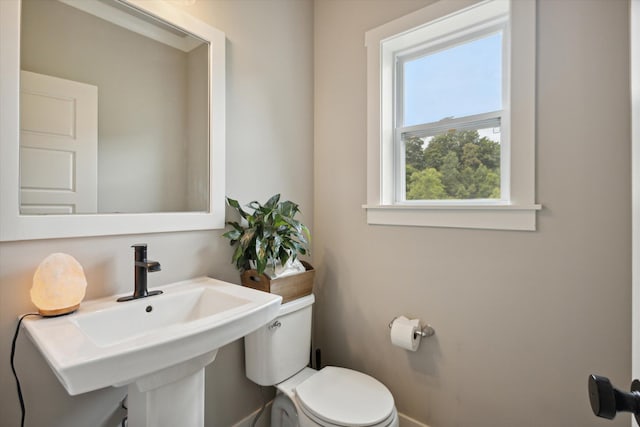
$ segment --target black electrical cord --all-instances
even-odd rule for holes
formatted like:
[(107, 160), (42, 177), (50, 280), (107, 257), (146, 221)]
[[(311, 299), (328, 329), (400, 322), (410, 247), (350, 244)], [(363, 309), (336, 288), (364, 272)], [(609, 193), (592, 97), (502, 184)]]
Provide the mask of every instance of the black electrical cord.
[(15, 378), (17, 389), (18, 396), (21, 409), (21, 426), (24, 427), (25, 415), (25, 406), (20, 383), (15, 368), (14, 360), (15, 356), (16, 342), (18, 337), (21, 324), (24, 318), (28, 316), (40, 316), (40, 313), (28, 313), (23, 315), (19, 318), (18, 322), (13, 339), (12, 343), (11, 352), (11, 366), (13, 374)]

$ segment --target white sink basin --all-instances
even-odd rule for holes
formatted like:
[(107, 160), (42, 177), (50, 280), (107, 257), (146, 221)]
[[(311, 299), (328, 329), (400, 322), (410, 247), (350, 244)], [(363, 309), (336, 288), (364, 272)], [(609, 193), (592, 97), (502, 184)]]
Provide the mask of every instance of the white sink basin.
[[(274, 319), (280, 306), (281, 297), (213, 279), (203, 277), (160, 287), (164, 294), (126, 302), (116, 302), (116, 296), (81, 303), (78, 311), (69, 315), (52, 318), (26, 319), (23, 323), (30, 337), (44, 355), (47, 361), (70, 395), (74, 395), (109, 386), (119, 386), (137, 382), (140, 391), (158, 387), (191, 373), (212, 361), (218, 348), (246, 335)], [(171, 372), (168, 378), (158, 380), (157, 372)], [(194, 369), (189, 363), (197, 365)]]

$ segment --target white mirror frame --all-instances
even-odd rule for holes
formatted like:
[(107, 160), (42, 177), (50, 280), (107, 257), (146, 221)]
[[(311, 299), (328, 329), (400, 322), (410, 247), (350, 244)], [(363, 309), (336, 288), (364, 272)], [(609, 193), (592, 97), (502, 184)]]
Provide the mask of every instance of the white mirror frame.
[(224, 228), (225, 209), (225, 34), (205, 23), (163, 1), (135, 0), (118, 0), (186, 31), (209, 43), (209, 68), (210, 72), (209, 95), (209, 187), (209, 212), (153, 213), (125, 214), (21, 215), (19, 195), (19, 120), (20, 22), (21, 0), (0, 0), (0, 241), (10, 241), (55, 238), (165, 232)]

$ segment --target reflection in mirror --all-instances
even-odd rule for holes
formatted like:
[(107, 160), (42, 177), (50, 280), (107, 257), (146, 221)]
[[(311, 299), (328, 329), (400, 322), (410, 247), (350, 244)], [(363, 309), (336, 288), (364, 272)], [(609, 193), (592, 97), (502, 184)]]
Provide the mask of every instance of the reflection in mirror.
[(208, 44), (174, 27), (156, 20), (114, 0), (23, 0), (21, 17), (20, 168), (20, 214), (200, 212), (209, 210), (209, 71)]

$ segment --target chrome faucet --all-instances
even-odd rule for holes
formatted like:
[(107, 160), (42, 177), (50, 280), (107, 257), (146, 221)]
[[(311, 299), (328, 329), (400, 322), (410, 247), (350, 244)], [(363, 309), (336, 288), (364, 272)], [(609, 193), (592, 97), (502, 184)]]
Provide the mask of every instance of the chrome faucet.
[(129, 296), (118, 298), (118, 302), (128, 301), (160, 294), (163, 292), (159, 290), (149, 292), (147, 289), (147, 272), (152, 272), (161, 271), (160, 262), (147, 260), (147, 244), (136, 244), (132, 246), (135, 250), (134, 273), (134, 294)]

